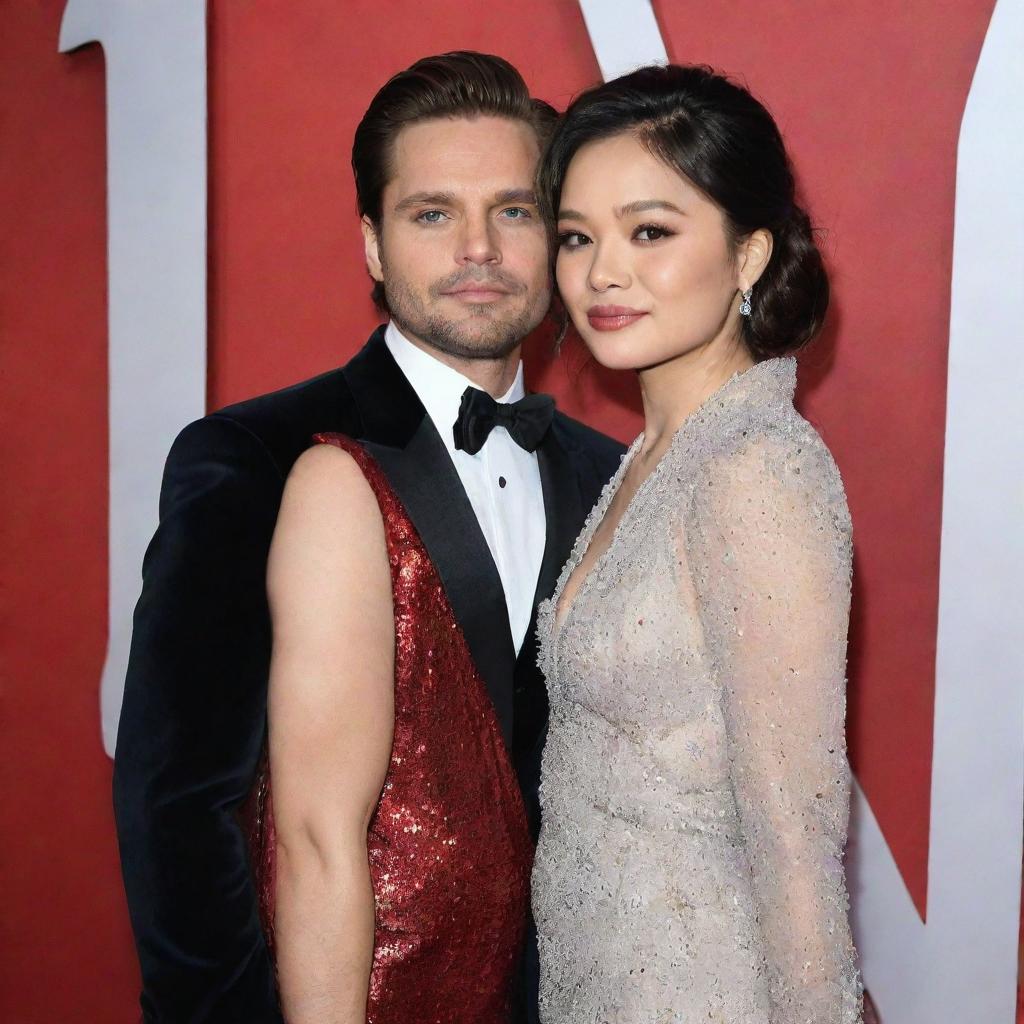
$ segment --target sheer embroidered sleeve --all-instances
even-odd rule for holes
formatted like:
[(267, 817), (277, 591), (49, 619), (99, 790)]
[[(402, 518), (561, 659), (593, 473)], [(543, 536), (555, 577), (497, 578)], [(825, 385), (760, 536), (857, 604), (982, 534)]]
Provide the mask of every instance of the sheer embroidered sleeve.
[(850, 777), (845, 746), (845, 663), (851, 576), (851, 527), (839, 473), (818, 436), (808, 429), (805, 436), (761, 437), (728, 454), (715, 457), (696, 487), (693, 519), (687, 524), (687, 543), (706, 649), (723, 703), (731, 777), (748, 858), (772, 1006), (771, 1024), (850, 1024), (861, 1019), (861, 991), (848, 921), (848, 901), (842, 862), (848, 820)]

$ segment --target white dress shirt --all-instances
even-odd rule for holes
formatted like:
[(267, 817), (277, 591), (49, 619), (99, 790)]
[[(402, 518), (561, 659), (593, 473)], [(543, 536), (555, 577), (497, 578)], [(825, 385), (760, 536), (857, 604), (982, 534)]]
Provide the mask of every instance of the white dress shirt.
[[(532, 617), (533, 601), (546, 541), (546, 519), (537, 455), (523, 450), (500, 425), (493, 428), (481, 450), (475, 456), (454, 447), (453, 431), (465, 389), (477, 385), (406, 339), (392, 321), (385, 331), (385, 344), (418, 395), (446, 447), (474, 511), (502, 582), (515, 650), (519, 653)], [(496, 399), (500, 403), (511, 403), (525, 396), (521, 361), (513, 384), (506, 394)]]

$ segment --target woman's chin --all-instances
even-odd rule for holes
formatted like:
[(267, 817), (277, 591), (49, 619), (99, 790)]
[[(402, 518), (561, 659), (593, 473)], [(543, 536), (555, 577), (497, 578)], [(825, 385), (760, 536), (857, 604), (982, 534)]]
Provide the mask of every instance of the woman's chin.
[(651, 365), (652, 357), (648, 347), (631, 343), (627, 338), (612, 338), (605, 334), (590, 330), (581, 333), (583, 342), (593, 358), (603, 367), (610, 370), (625, 371), (638, 371)]

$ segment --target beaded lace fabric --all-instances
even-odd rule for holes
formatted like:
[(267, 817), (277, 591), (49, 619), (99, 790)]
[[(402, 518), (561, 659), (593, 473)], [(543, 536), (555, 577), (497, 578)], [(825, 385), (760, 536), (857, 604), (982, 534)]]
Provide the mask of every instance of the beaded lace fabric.
[(640, 488), (567, 609), (557, 604), (643, 439), (638, 437), (588, 519), (552, 597), (539, 608), (540, 657), (549, 688), (551, 715), (542, 773), (543, 824), (533, 872), (532, 902), (540, 938), (542, 1024), (852, 1024), (861, 1020), (861, 988), (849, 926), (843, 859), (851, 783), (844, 738), (846, 645), (851, 579), (851, 525), (839, 472), (817, 432), (794, 410), (795, 360), (769, 359), (734, 377), (684, 422), (663, 458)]

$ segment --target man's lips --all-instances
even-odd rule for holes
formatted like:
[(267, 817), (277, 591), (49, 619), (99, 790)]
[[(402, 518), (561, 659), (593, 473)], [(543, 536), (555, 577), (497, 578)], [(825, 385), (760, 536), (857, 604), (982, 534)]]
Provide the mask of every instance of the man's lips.
[(646, 311), (638, 310), (629, 307), (615, 306), (594, 306), (587, 310), (587, 319), (592, 328), (599, 331), (613, 331), (629, 326), (647, 314)]
[(510, 294), (509, 290), (500, 285), (482, 284), (469, 284), (445, 290), (441, 294), (471, 303), (482, 303), (495, 301), (506, 295)]

